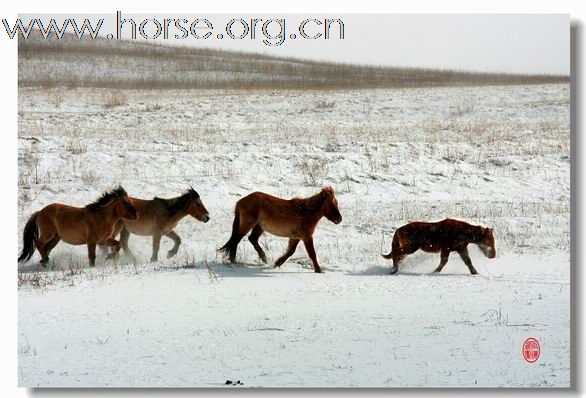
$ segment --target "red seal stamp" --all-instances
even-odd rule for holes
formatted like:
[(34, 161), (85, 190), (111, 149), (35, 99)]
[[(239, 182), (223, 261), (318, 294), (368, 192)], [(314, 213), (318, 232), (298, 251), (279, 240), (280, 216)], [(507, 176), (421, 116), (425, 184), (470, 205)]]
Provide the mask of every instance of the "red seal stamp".
[(540, 345), (536, 338), (531, 337), (527, 338), (523, 344), (522, 353), (525, 360), (530, 363), (534, 363), (539, 359), (540, 355)]

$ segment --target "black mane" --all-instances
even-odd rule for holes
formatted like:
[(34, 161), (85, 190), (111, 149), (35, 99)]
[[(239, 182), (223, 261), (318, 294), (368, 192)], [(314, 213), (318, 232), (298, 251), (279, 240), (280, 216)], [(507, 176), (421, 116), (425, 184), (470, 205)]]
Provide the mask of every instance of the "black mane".
[(185, 210), (190, 202), (199, 198), (199, 194), (192, 188), (190, 187), (187, 191), (180, 196), (175, 198), (167, 199), (156, 197), (155, 196), (154, 200), (159, 202), (169, 217), (176, 215), (180, 211)]
[(117, 198), (127, 197), (127, 192), (121, 187), (123, 186), (118, 186), (118, 187), (110, 191), (105, 192), (95, 201), (87, 205), (85, 207), (92, 210), (96, 210), (102, 208), (107, 205), (113, 200)]
[(315, 213), (324, 203), (333, 192), (330, 187), (326, 187), (316, 194), (310, 197), (306, 198), (294, 198), (289, 201), (294, 204), (298, 214), (304, 216)]

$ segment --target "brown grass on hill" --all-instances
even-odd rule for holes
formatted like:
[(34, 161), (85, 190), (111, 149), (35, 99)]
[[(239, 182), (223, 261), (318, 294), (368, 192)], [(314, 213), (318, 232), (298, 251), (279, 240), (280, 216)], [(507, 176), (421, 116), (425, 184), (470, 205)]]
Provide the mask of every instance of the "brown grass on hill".
[[(450, 70), (372, 66), (305, 60), (287, 57), (276, 57), (253, 53), (162, 45), (128, 41), (88, 40), (48, 40), (32, 38), (27, 40), (19, 40), (19, 86), (53, 87), (57, 86), (138, 89), (342, 89), (498, 85), (514, 85), (560, 83), (569, 83), (569, 76), (469, 72)], [(141, 64), (149, 73), (142, 73)], [(135, 64), (136, 69), (128, 67)], [(33, 67), (42, 64), (42, 68)]]

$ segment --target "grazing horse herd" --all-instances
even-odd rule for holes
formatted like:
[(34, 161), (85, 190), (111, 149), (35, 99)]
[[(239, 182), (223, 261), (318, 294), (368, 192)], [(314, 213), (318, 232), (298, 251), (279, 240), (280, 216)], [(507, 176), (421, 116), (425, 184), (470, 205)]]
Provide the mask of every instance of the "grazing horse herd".
[[(18, 262), (27, 262), (37, 249), (41, 257), (40, 263), (44, 266), (49, 260), (50, 251), (62, 240), (72, 245), (87, 245), (90, 266), (95, 266), (96, 246), (110, 247), (111, 251), (107, 257), (112, 259), (122, 248), (131, 255), (128, 243), (130, 234), (153, 237), (151, 261), (157, 261), (160, 243), (163, 235), (175, 241), (166, 258), (172, 258), (177, 252), (182, 240), (173, 230), (180, 220), (189, 215), (202, 222), (208, 222), (210, 217), (198, 193), (190, 187), (183, 195), (170, 199), (155, 198), (150, 201), (129, 197), (124, 189), (120, 187), (105, 193), (96, 201), (83, 207), (75, 207), (58, 203), (53, 203), (32, 214), (25, 226), (23, 234), (23, 246)], [(263, 262), (267, 263), (267, 257), (259, 243), (260, 236), (265, 232), (289, 239), (287, 251), (276, 260), (274, 266), (279, 267), (294, 253), (298, 244), (302, 241), (312, 262), (314, 272), (321, 273), (313, 241), (313, 234), (322, 216), (338, 225), (343, 220), (334, 191), (331, 187), (325, 187), (318, 193), (308, 198), (283, 199), (260, 192), (254, 192), (237, 201), (231, 235), (228, 241), (218, 250), (227, 256), (232, 263), (236, 262), (237, 245), (250, 232), (248, 239)], [(475, 243), (488, 258), (494, 258), (496, 254), (493, 230), (454, 219), (447, 219), (439, 222), (412, 222), (397, 229), (392, 239), (392, 251), (383, 257), (394, 261), (390, 273), (397, 273), (400, 262), (407, 256), (419, 250), (441, 254), (440, 264), (435, 271), (440, 272), (446, 264), (452, 251), (457, 251), (472, 275), (477, 273), (468, 255), (467, 246)], [(114, 239), (119, 234), (119, 240)]]

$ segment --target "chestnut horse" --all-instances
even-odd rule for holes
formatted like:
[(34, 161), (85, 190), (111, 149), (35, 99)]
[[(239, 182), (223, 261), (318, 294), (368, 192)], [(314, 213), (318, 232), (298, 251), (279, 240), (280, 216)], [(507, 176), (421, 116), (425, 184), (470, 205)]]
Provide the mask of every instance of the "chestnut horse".
[[(166, 236), (174, 241), (174, 245), (172, 249), (168, 251), (167, 258), (173, 257), (177, 252), (181, 243), (181, 238), (173, 231), (177, 224), (185, 217), (189, 215), (202, 222), (207, 223), (210, 219), (209, 213), (203, 204), (199, 195), (193, 188), (189, 188), (183, 195), (169, 199), (164, 199), (156, 197), (151, 200), (146, 200), (129, 197), (130, 201), (142, 216), (137, 220), (120, 220), (116, 228), (116, 234), (120, 231), (120, 242), (123, 249), (130, 254), (132, 254), (128, 246), (129, 237), (131, 233), (137, 235), (153, 237), (151, 262), (158, 261), (158, 254), (162, 235)], [(110, 256), (117, 254), (113, 253)]]
[(34, 253), (36, 247), (42, 257), (40, 263), (44, 266), (49, 260), (50, 251), (62, 240), (70, 245), (78, 245), (87, 244), (89, 263), (92, 268), (95, 264), (95, 250), (97, 244), (109, 246), (119, 250), (121, 244), (113, 238), (116, 224), (121, 218), (137, 220), (138, 212), (131, 204), (125, 190), (121, 186), (109, 192), (104, 193), (98, 200), (82, 208), (56, 203), (48, 205), (31, 216), (25, 226), (23, 236), (23, 249), (17, 261), (21, 262), (29, 260)]
[(334, 190), (330, 187), (325, 187), (317, 194), (308, 198), (295, 198), (287, 200), (276, 197), (260, 192), (255, 192), (239, 200), (236, 204), (231, 238), (218, 250), (228, 255), (231, 262), (235, 262), (237, 247), (240, 241), (248, 232), (252, 230), (248, 238), (263, 262), (267, 262), (266, 255), (258, 242), (259, 238), (265, 231), (277, 236), (288, 237), (289, 241), (287, 251), (275, 262), (274, 267), (280, 267), (295, 251), (299, 241), (303, 241), (316, 273), (322, 272), (317, 259), (312, 237), (319, 220), (324, 217), (338, 225), (342, 220)]
[(397, 229), (394, 234), (391, 253), (382, 256), (387, 259), (393, 259), (393, 264), (390, 273), (397, 273), (399, 264), (406, 256), (415, 252), (420, 249), (426, 252), (441, 253), (440, 265), (434, 271), (440, 273), (448, 261), (450, 252), (456, 251), (467, 266), (471, 274), (477, 274), (468, 253), (467, 244), (477, 244), (485, 256), (492, 259), (496, 256), (495, 242), (492, 228), (485, 228), (481, 226), (475, 226), (462, 221), (451, 219), (446, 219), (439, 222), (412, 222)]

